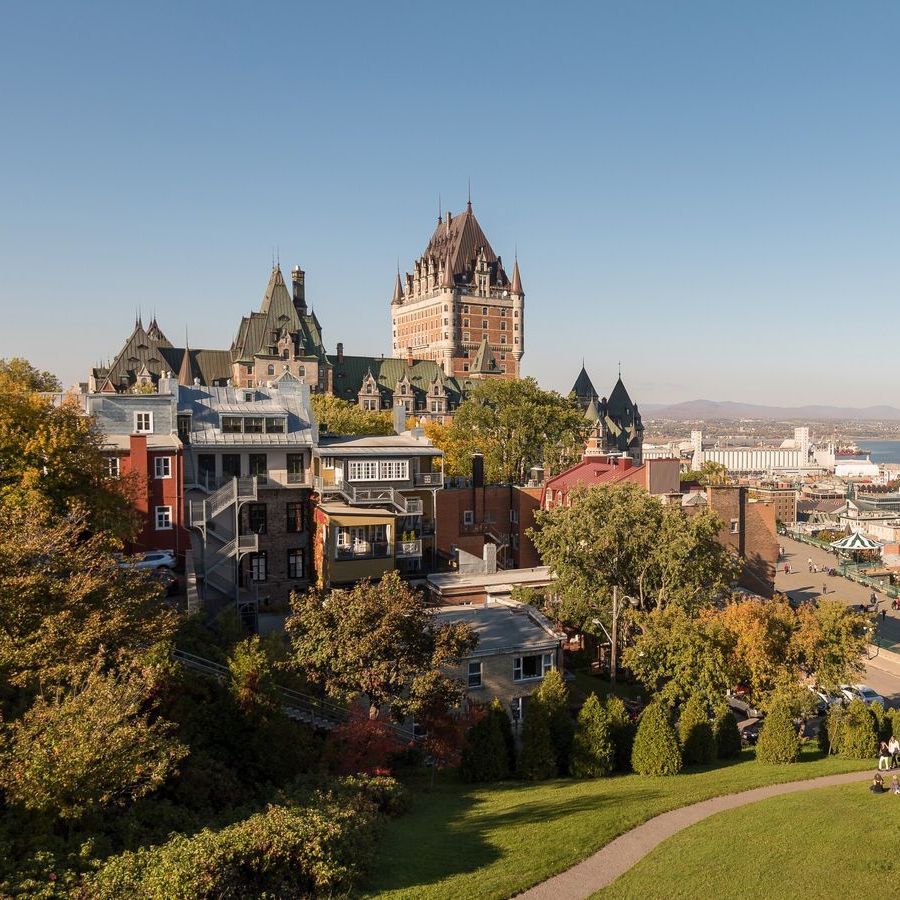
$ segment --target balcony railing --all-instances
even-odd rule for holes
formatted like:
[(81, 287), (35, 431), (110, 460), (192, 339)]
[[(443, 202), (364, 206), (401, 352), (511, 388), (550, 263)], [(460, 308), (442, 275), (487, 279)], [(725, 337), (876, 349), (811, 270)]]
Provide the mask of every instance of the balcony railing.
[(443, 487), (443, 478), (440, 472), (421, 472), (414, 475), (414, 483), (416, 487)]
[(395, 549), (395, 554), (397, 559), (412, 558), (420, 558), (422, 555), (422, 540), (415, 540), (397, 541)]
[(349, 561), (366, 559), (387, 558), (389, 555), (389, 545), (387, 541), (375, 541), (373, 542), (360, 542), (351, 546), (340, 546), (336, 548), (335, 559), (338, 561)]

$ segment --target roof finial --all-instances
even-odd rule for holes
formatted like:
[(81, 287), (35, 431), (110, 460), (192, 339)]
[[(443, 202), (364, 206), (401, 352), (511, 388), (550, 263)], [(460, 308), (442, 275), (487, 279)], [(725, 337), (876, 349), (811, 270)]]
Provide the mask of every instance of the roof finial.
[(276, 264), (280, 269), (280, 245), (276, 245)]
[(437, 219), (439, 224), (442, 220), (442, 199), (439, 191), (438, 202), (438, 215)]
[(470, 213), (472, 208), (471, 197), (471, 177), (468, 178), (467, 203), (467, 208)]
[(619, 359), (618, 366), (618, 376), (620, 380), (621, 378), (621, 362)]

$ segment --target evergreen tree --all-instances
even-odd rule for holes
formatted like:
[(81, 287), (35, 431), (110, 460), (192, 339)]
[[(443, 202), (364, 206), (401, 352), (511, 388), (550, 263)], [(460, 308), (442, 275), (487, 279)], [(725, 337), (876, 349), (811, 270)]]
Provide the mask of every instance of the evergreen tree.
[(508, 754), (502, 730), (497, 716), (488, 709), (468, 731), (463, 747), (460, 774), (466, 782), (490, 782), (499, 780), (509, 775), (508, 762)]
[(674, 775), (680, 771), (683, 763), (676, 733), (670, 722), (668, 709), (656, 700), (644, 710), (640, 718), (633, 746), (631, 762), (635, 772), (642, 775)]
[(553, 670), (545, 676), (537, 694), (547, 714), (552, 742), (556, 759), (558, 775), (563, 776), (568, 774), (575, 727), (569, 710), (568, 699), (568, 690), (560, 670)]
[(842, 757), (850, 759), (866, 759), (874, 757), (878, 749), (878, 736), (875, 719), (868, 707), (860, 700), (853, 700), (844, 712), (841, 723), (839, 753)]
[(778, 702), (772, 705), (761, 730), (757, 744), (756, 757), (759, 762), (776, 764), (796, 762), (799, 757), (800, 747), (800, 740), (789, 710), (783, 703)]
[(488, 714), (496, 719), (502, 735), (507, 756), (507, 769), (509, 776), (516, 772), (516, 745), (510, 717), (500, 700), (495, 697), (488, 708)]
[(592, 693), (587, 699), (579, 712), (572, 750), (571, 769), (573, 775), (580, 778), (589, 778), (607, 775), (612, 771), (615, 761), (615, 750), (612, 740), (610, 725), (605, 712), (596, 694)]
[(830, 754), (836, 754), (840, 752), (842, 730), (845, 707), (839, 703), (829, 706), (827, 712), (820, 725), (817, 736), (817, 741), (820, 749), (824, 752)]
[(520, 776), (527, 780), (545, 780), (556, 774), (557, 768), (556, 755), (551, 736), (549, 717), (543, 703), (537, 694), (533, 694), (528, 702), (522, 730), (522, 744), (518, 768)]
[(716, 742), (705, 704), (699, 696), (694, 694), (682, 708), (679, 724), (679, 735), (685, 764), (696, 764), (703, 765), (711, 763), (716, 757)]
[(631, 760), (636, 728), (627, 711), (622, 700), (614, 695), (607, 698), (605, 710), (610, 727), (615, 753), (615, 770), (625, 772), (631, 771)]
[(737, 757), (741, 751), (741, 736), (735, 718), (727, 703), (723, 703), (717, 708), (714, 729), (718, 758), (723, 759)]

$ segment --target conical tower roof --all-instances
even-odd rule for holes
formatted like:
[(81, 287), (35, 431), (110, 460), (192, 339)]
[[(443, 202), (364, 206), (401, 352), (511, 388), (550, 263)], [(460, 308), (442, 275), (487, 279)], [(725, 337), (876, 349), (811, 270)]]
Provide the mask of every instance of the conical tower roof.
[(510, 293), (524, 294), (517, 258), (517, 256), (514, 262), (514, 267), (511, 285), (510, 286)]
[(609, 398), (607, 406), (608, 414), (612, 416), (620, 416), (633, 408), (633, 404), (629, 395), (620, 376)]
[(580, 372), (571, 390), (579, 400), (592, 400), (597, 401), (598, 395), (586, 371), (583, 364)]
[(403, 302), (403, 291), (399, 268), (396, 277), (392, 300), (392, 304), (399, 304)]
[(594, 423), (599, 422), (600, 418), (599, 412), (594, 398), (591, 399), (585, 412), (585, 417), (589, 422)]

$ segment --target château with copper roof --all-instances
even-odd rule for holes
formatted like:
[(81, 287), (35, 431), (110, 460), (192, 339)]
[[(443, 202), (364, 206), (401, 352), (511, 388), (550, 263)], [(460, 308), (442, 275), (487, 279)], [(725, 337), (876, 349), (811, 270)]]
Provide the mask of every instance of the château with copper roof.
[(620, 375), (608, 399), (598, 395), (583, 364), (581, 370), (570, 392), (594, 429), (589, 438), (589, 452), (597, 454), (625, 454), (640, 465), (643, 459), (642, 453), (644, 429), (638, 406), (631, 399)]
[(454, 217), (449, 211), (440, 218), (424, 252), (404, 278), (397, 272), (391, 304), (393, 357), (435, 360), (448, 377), (495, 377), (518, 378), (524, 347), (524, 293), (517, 258), (510, 278), (500, 257), (496, 254), (476, 218), (470, 200), (464, 212)]

